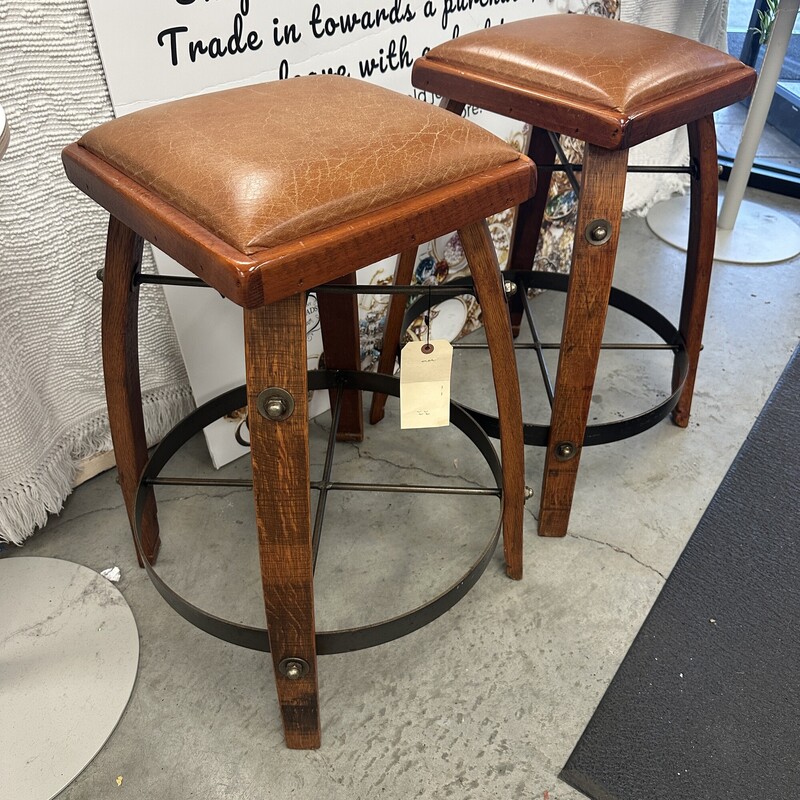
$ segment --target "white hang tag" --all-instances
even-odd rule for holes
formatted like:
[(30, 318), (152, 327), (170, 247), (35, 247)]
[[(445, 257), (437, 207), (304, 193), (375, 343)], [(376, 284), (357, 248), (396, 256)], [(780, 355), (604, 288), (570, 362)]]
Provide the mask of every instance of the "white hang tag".
[(453, 353), (453, 347), (448, 340), (432, 340), (428, 343), (420, 342), (408, 342), (402, 350), (400, 377), (400, 395), (401, 429), (443, 427), (449, 425), (450, 395), (450, 382)]

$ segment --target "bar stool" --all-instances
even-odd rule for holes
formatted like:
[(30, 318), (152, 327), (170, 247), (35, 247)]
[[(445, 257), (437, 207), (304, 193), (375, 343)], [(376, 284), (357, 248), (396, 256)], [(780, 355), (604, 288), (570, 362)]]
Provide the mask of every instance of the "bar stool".
[[(433, 48), (413, 65), (413, 86), (443, 97), (440, 105), (460, 115), (467, 103), (532, 125), (528, 154), (542, 171), (552, 167), (559, 143), (556, 134), (565, 134), (587, 142), (579, 180), (570, 172), (580, 197), (550, 425), (544, 441), (538, 441), (539, 426), (525, 424), (526, 443), (547, 445), (538, 527), (540, 536), (565, 536), (583, 445), (614, 440), (587, 436), (587, 421), (608, 304), (618, 241), (629, 148), (688, 123), (691, 166), (691, 214), (683, 300), (675, 346), (689, 362), (673, 374), (672, 418), (677, 425), (687, 427), (702, 336), (714, 250), (718, 170), (713, 112), (746, 97), (752, 91), (756, 73), (733, 57), (682, 37), (597, 16), (560, 14), (505, 24), (471, 33)], [(540, 180), (536, 194), (518, 208), (509, 263), (511, 275), (530, 274), (550, 184)], [(400, 335), (402, 309), (392, 308), (384, 341), (384, 360), (378, 369), (391, 373)], [(410, 257), (399, 260), (396, 283), (411, 282)], [(373, 398), (372, 421), (381, 418), (383, 398)], [(654, 328), (670, 329), (648, 309)], [(513, 322), (518, 332), (522, 308), (517, 301)], [(656, 421), (651, 414), (639, 429)]]
[[(521, 578), (524, 476), (520, 410), (508, 309), (485, 217), (526, 200), (536, 188), (533, 162), (476, 125), (405, 96), (347, 78), (320, 76), (239, 88), (167, 103), (101, 125), (62, 152), (69, 180), (111, 213), (104, 273), (102, 329), (104, 369), (110, 420), (121, 485), (141, 557), (159, 591), (189, 620), (232, 641), (272, 652), (286, 743), (294, 749), (320, 746), (316, 654), (366, 647), (365, 637), (328, 637), (315, 631), (310, 521), (305, 309), (307, 291), (326, 282), (352, 284), (355, 269), (458, 228), (483, 302), (503, 431), (502, 519), (507, 569), (512, 578)], [(153, 487), (139, 482), (143, 469), (148, 473), (137, 356), (138, 286), (147, 277), (138, 274), (144, 239), (161, 249), (244, 310), (247, 398), (259, 548), (268, 631), (240, 627), (220, 631), (219, 623), (176, 596), (152, 570), (160, 542)], [(360, 362), (355, 293), (318, 295), (327, 365), (352, 377)], [(342, 438), (359, 439), (363, 430), (359, 391), (349, 390), (334, 428)], [(441, 602), (415, 622), (417, 628), (443, 611)]]

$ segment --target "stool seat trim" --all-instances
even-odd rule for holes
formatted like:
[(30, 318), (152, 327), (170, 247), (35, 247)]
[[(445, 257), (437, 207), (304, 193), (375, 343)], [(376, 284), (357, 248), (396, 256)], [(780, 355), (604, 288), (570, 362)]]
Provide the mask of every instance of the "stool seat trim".
[(555, 132), (567, 134), (609, 149), (626, 148), (701, 117), (750, 95), (756, 78), (754, 71), (729, 55), (685, 38), (640, 26), (588, 15), (555, 15), (514, 22), (468, 34), (434, 48), (414, 63), (412, 85), (457, 101), (475, 105)]
[[(500, 537), (502, 518), (502, 502), (501, 511), (489, 540), (477, 559), (461, 578), (430, 601), (412, 610), (381, 622), (355, 628), (318, 632), (315, 637), (317, 655), (356, 651), (388, 642), (411, 633), (436, 619), (456, 604), (473, 587), (492, 559)], [(143, 471), (136, 496), (133, 536), (141, 548), (140, 525), (146, 497), (166, 463), (189, 439), (210, 423), (246, 404), (246, 386), (240, 386), (221, 395), (202, 405), (172, 429), (155, 449)], [(270, 652), (270, 641), (267, 629), (244, 625), (215, 616), (197, 607), (180, 595), (162, 579), (149, 559), (145, 556), (143, 564), (156, 589), (173, 609), (193, 625), (216, 637), (237, 645), (264, 652)], [(451, 422), (474, 443), (491, 470), (496, 486), (479, 491), (472, 487), (441, 487), (442, 493), (465, 493), (491, 495), (502, 498), (502, 468), (493, 446), (475, 420), (456, 403), (450, 403)], [(372, 373), (341, 370), (337, 371), (309, 371), (308, 388), (314, 390), (331, 389), (340, 386), (381, 392), (399, 397), (399, 378)]]
[(64, 149), (62, 159), (69, 179), (113, 216), (180, 263), (233, 302), (248, 308), (255, 308), (333, 280), (369, 264), (452, 231), (470, 221), (477, 221), (516, 205), (532, 195), (536, 186), (536, 168), (531, 160), (519, 154), (515, 160), (313, 234), (293, 242), (247, 255), (236, 249), (144, 187), (76, 143)]

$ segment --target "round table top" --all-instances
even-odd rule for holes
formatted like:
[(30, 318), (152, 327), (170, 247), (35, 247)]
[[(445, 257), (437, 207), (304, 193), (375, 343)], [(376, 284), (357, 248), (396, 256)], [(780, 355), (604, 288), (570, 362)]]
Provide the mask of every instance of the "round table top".
[(139, 660), (139, 634), (131, 609), (118, 589), (102, 576), (84, 566), (58, 559), (27, 556), (0, 559), (0, 639), (2, 643), (0, 709), (4, 731), (3, 754), (3, 785), (9, 787), (1, 795), (19, 800), (45, 800), (59, 794), (101, 750), (125, 711), (135, 683)]
[(5, 113), (3, 107), (0, 105), (0, 158), (1, 160), (7, 148), (10, 136), (10, 131), (8, 127)]

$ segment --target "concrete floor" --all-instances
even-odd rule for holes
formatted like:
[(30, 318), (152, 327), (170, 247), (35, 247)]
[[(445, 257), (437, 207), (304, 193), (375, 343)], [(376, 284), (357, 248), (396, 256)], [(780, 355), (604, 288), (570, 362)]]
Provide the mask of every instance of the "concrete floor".
[[(115, 476), (107, 472), (77, 489), (61, 513), (11, 557), (49, 556), (76, 561), (98, 571), (116, 564), (122, 569), (120, 588), (138, 620), (142, 644), (139, 678), (129, 707), (105, 748), (61, 797), (66, 800), (114, 796), (184, 800), (191, 798), (373, 800), (377, 798), (579, 798), (556, 777), (800, 337), (800, 259), (764, 268), (717, 264), (692, 422), (687, 431), (664, 422), (637, 438), (587, 450), (583, 457), (569, 535), (560, 541), (537, 538), (535, 517), (542, 460), (541, 449), (528, 448), (527, 478), (537, 495), (526, 510), (525, 579), (517, 584), (504, 576), (500, 549), (477, 586), (451, 611), (414, 635), (371, 650), (320, 659), (323, 747), (311, 753), (284, 749), (269, 657), (225, 644), (193, 628), (165, 604), (136, 564)], [(321, 552), (317, 594), (318, 626), (328, 628), (381, 618), (431, 596), (454, 580), (484, 544), (497, 512), (494, 501), (406, 503), (400, 496), (339, 496), (331, 499), (330, 524)], [(187, 489), (161, 492), (160, 510), (164, 540), (159, 569), (178, 589), (216, 613), (253, 624), (262, 623), (251, 502), (246, 491)], [(413, 465), (405, 481), (434, 480), (443, 475), (484, 482), (486, 471), (455, 431), (400, 433), (394, 403), (388, 419), (361, 445), (338, 452), (336, 468), (366, 480), (387, 480), (403, 465)], [(655, 239), (641, 218), (625, 219), (617, 282), (675, 316), (682, 277), (682, 254)], [(622, 357), (605, 357), (592, 415), (609, 419), (665, 390), (669, 375), (662, 356), (623, 363)], [(490, 393), (484, 364), (459, 357), (452, 395), (483, 404)], [(560, 300), (550, 292), (534, 301), (552, 337)], [(182, 468), (210, 471), (201, 443), (195, 441), (179, 458)], [(325, 420), (314, 424), (314, 464), (319, 464)], [(800, 223), (797, 201), (777, 198), (775, 204)], [(237, 462), (225, 474), (240, 475), (247, 466)], [(627, 325), (612, 315), (610, 327)]]

